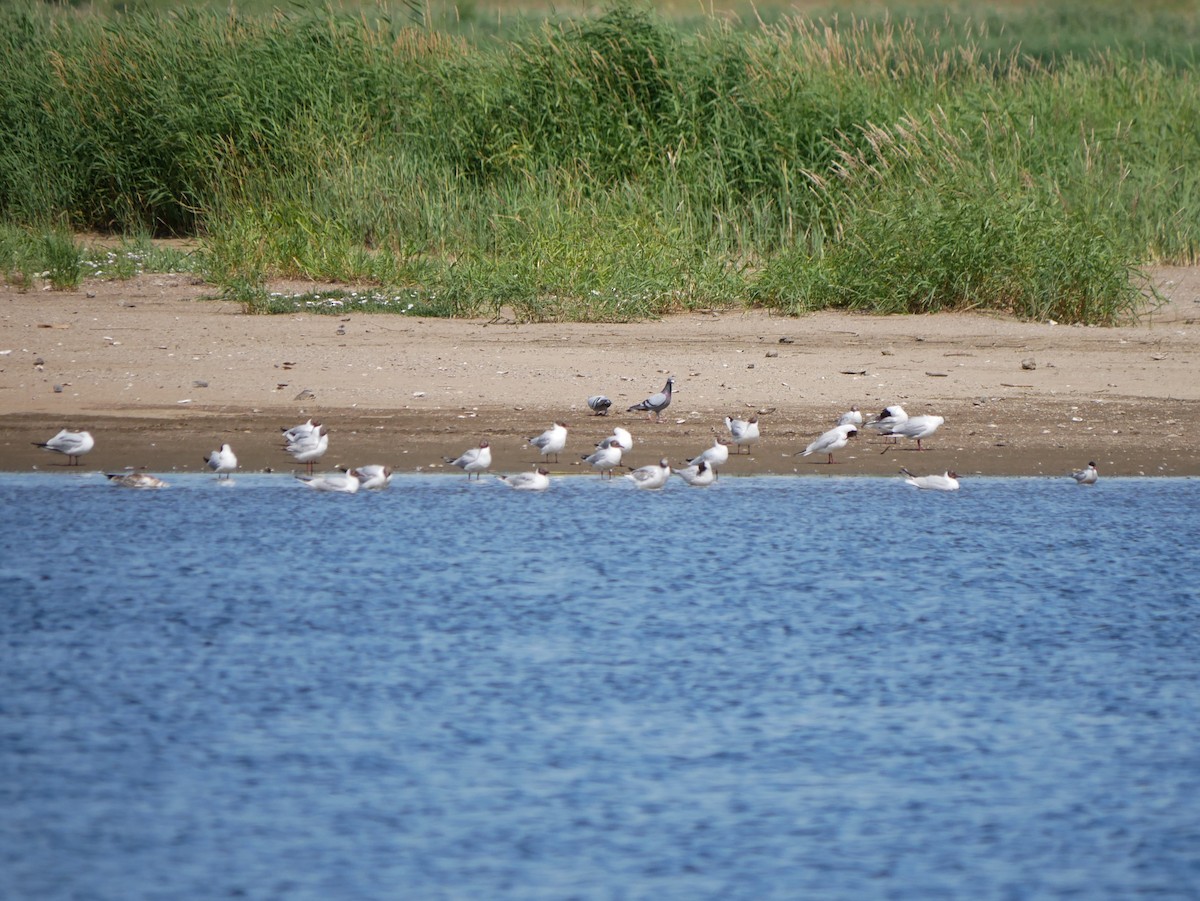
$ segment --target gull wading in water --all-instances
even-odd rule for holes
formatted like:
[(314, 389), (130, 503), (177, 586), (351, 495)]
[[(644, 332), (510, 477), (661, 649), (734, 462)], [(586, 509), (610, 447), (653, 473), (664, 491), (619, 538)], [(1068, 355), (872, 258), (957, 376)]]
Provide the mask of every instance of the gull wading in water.
[(704, 487), (713, 484), (716, 475), (714, 470), (704, 461), (700, 461), (699, 463), (675, 470), (675, 474), (682, 478), (684, 482), (693, 487)]
[(223, 444), (220, 449), (212, 451), (203, 457), (208, 468), (217, 473), (220, 479), (223, 473), (225, 478), (229, 478), (229, 474), (236, 470), (238, 463), (237, 459), (229, 444)]
[(306, 436), (289, 441), (283, 449), (293, 457), (295, 461), (307, 465), (307, 474), (312, 475), (314, 463), (322, 457), (327, 452), (329, 444), (329, 436), (328, 431), (321, 427), (309, 432)]
[(360, 481), (353, 471), (345, 472), (340, 471), (318, 476), (306, 475), (296, 475), (296, 479), (307, 487), (317, 491), (341, 493), (355, 493), (359, 490)]
[(674, 376), (669, 376), (661, 392), (652, 395), (641, 402), (627, 408), (627, 412), (640, 411), (646, 411), (648, 414), (647, 419), (652, 412), (657, 421), (661, 421), (661, 414), (671, 403), (673, 387), (675, 381)]
[(857, 428), (853, 425), (839, 425), (821, 435), (808, 446), (800, 455), (805, 456), (823, 453), (827, 455), (827, 464), (834, 464), (833, 453), (847, 446), (849, 439), (857, 435)]
[(1096, 483), (1098, 479), (1098, 472), (1094, 462), (1090, 461), (1085, 469), (1071, 473), (1076, 483), (1082, 485), (1092, 485)]
[(92, 450), (95, 444), (93, 437), (86, 431), (73, 432), (64, 428), (46, 442), (33, 442), (36, 446), (68, 456), (68, 466), (79, 465), (79, 458)]
[(610, 443), (610, 439), (605, 439), (593, 454), (583, 456), (583, 460), (599, 473), (603, 480), (606, 472), (611, 479), (613, 469), (619, 466), (623, 455), (623, 450), (619, 443)]
[(747, 454), (752, 453), (751, 446), (761, 439), (757, 416), (747, 420), (734, 418), (726, 416), (724, 422), (730, 433), (732, 442), (736, 447), (735, 453), (740, 454), (745, 446)]
[(392, 478), (392, 471), (390, 467), (377, 464), (370, 464), (351, 469), (350, 472), (358, 478), (361, 488), (367, 490), (381, 490), (387, 488)]
[(446, 463), (463, 469), (467, 474), (469, 481), (473, 474), (478, 477), (491, 466), (492, 456), (489, 443), (484, 439), (477, 447), (471, 448), (456, 458), (443, 458)]
[(540, 467), (535, 467), (532, 471), (498, 476), (497, 478), (515, 490), (532, 491), (543, 491), (550, 487), (549, 471)]
[(890, 431), (893, 436), (915, 439), (917, 443), (917, 450), (926, 450), (922, 445), (922, 440), (933, 435), (944, 422), (944, 417), (933, 415), (919, 415), (921, 416), (910, 417), (901, 422), (896, 423)]
[(672, 471), (667, 458), (662, 458), (657, 465), (646, 465), (625, 474), (624, 478), (631, 480), (637, 488), (653, 490), (663, 488), (669, 479)]
[(613, 402), (606, 396), (601, 394), (590, 396), (587, 400), (587, 405), (595, 414), (601, 416), (606, 415)]
[(539, 449), (543, 459), (554, 454), (554, 462), (558, 463), (558, 454), (565, 449), (568, 433), (567, 423), (555, 422), (549, 429), (537, 436), (528, 439), (529, 444)]
[(905, 482), (920, 489), (950, 491), (959, 490), (959, 483), (957, 473), (953, 471), (948, 471), (941, 475), (915, 476), (904, 467), (899, 472), (906, 477)]
[(168, 483), (150, 474), (136, 472), (121, 474), (105, 474), (111, 483), (123, 487), (144, 490), (160, 489), (167, 487)]

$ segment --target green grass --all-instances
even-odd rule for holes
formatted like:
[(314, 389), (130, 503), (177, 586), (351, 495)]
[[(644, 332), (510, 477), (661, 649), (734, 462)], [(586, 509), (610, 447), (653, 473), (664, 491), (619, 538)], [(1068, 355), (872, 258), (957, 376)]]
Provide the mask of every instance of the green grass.
[(1, 9), (0, 200), (0, 262), (15, 282), (49, 271), (53, 282), (67, 287), (92, 273), (70, 232), (199, 236), (202, 248), (185, 264), (254, 312), (284, 309), (267, 287), (283, 277), (372, 287), (352, 301), (445, 316), (514, 316), (523, 320), (621, 321), (701, 307), (759, 304), (794, 313), (827, 307), (897, 312), (989, 308), (1028, 318), (1107, 323), (1137, 311), (1141, 268), (1155, 261), (1195, 262), (1200, 241), (1200, 93), (1195, 90), (1194, 48), (1200, 14), (1182, 2), (1094, 4), (1078, 1), (1046, 7), (948, 5), (789, 17), (781, 3), (723, 18), (664, 17), (629, 4), (549, 19), (507, 8), (508, 26), (488, 25), (462, 6), (452, 26), (445, 7), (359, 5), (316, 12), (238, 13), (216, 4), (169, 13), (143, 2), (124, 14), (95, 3), (82, 12), (20, 4)]

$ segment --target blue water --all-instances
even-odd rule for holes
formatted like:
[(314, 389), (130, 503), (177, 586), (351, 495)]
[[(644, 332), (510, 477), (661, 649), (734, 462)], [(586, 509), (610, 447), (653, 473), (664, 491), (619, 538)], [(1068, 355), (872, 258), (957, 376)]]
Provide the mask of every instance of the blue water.
[(7, 899), (913, 899), (1197, 899), (1200, 882), (1200, 480), (1108, 479), (1089, 489), (1063, 479), (972, 479), (956, 494), (916, 492), (895, 478), (724, 478), (714, 488), (647, 492), (590, 478), (561, 479), (542, 496), (447, 476), (399, 476), (386, 493), (320, 496), (279, 475), (239, 476), (227, 487), (208, 476), (169, 476), (170, 489), (143, 493), (112, 487), (97, 475), (0, 475), (0, 897)]

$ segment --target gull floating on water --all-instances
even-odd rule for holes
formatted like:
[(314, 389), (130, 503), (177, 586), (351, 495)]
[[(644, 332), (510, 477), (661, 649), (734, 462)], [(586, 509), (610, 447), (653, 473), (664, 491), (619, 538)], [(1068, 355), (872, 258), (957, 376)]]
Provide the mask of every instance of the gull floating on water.
[(728, 442), (720, 438), (715, 438), (712, 446), (696, 456), (687, 461), (689, 465), (696, 465), (703, 462), (714, 469), (714, 478), (716, 478), (716, 470), (728, 461), (729, 455)]
[(327, 431), (322, 428), (316, 428), (305, 437), (296, 439), (286, 444), (284, 450), (293, 456), (296, 462), (305, 464), (309, 475), (313, 473), (313, 464), (327, 452), (329, 444), (329, 436)]
[(922, 446), (922, 440), (933, 435), (944, 422), (944, 417), (933, 415), (918, 415), (896, 423), (891, 429), (892, 436), (916, 439), (918, 450), (925, 450)]
[(587, 406), (597, 415), (606, 415), (613, 402), (606, 396), (601, 394), (592, 396), (587, 399)]
[(1096, 483), (1098, 479), (1098, 472), (1094, 462), (1090, 461), (1086, 468), (1072, 473), (1072, 476), (1078, 485), (1091, 485)]
[(836, 426), (823, 434), (811, 443), (798, 455), (807, 456), (813, 454), (827, 454), (827, 464), (834, 464), (833, 453), (847, 446), (849, 439), (857, 435), (857, 428), (852, 424)]
[(730, 433), (732, 442), (736, 445), (736, 453), (740, 454), (742, 447), (746, 447), (748, 453), (752, 453), (751, 446), (761, 438), (757, 417), (746, 420), (734, 418), (726, 416), (724, 422)]
[(714, 482), (716, 475), (715, 471), (703, 460), (699, 463), (675, 470), (675, 474), (682, 478), (689, 486), (702, 487), (710, 485)]
[(443, 458), (446, 463), (463, 469), (467, 474), (469, 481), (474, 473), (479, 479), (481, 473), (490, 468), (493, 459), (488, 441), (484, 440), (478, 446), (469, 449), (456, 458)]
[(920, 489), (950, 491), (959, 490), (959, 483), (957, 473), (953, 471), (948, 471), (941, 475), (915, 476), (904, 467), (899, 471), (906, 477), (905, 482)]
[(33, 442), (36, 446), (68, 456), (68, 466), (79, 465), (79, 457), (91, 451), (95, 443), (93, 438), (88, 431), (71, 432), (65, 428), (45, 442)]
[(374, 490), (381, 490), (387, 488), (392, 478), (392, 471), (390, 467), (377, 464), (369, 464), (349, 470), (359, 479), (361, 489)]
[(229, 474), (236, 470), (238, 463), (237, 459), (229, 444), (223, 444), (220, 449), (212, 451), (204, 457), (207, 467), (217, 473), (219, 478), (225, 473), (225, 478), (229, 478)]
[(111, 483), (123, 487), (146, 490), (166, 488), (168, 483), (150, 474), (133, 472), (122, 474), (105, 474)]
[(296, 475), (296, 479), (309, 488), (322, 492), (355, 493), (359, 490), (360, 481), (353, 471), (344, 472), (338, 471), (318, 476), (306, 475)]
[(617, 443), (611, 443), (606, 438), (593, 454), (583, 456), (584, 461), (591, 465), (593, 469), (600, 473), (602, 480), (606, 472), (611, 479), (613, 469), (620, 465), (623, 453), (621, 445)]
[(497, 478), (515, 490), (534, 491), (542, 491), (547, 489), (550, 485), (549, 473), (545, 468), (535, 467), (532, 471), (498, 476)]
[(542, 457), (546, 458), (553, 454), (555, 463), (558, 463), (558, 454), (565, 449), (568, 433), (567, 423), (560, 422), (555, 422), (550, 429), (535, 437), (528, 439), (529, 444), (539, 449)]
[(661, 421), (661, 414), (671, 403), (673, 387), (675, 381), (674, 376), (669, 376), (661, 392), (652, 395), (641, 402), (627, 408), (627, 412), (638, 411), (647, 411), (648, 415), (652, 412), (657, 420)]
[(625, 474), (624, 478), (631, 480), (637, 488), (653, 490), (663, 488), (668, 481), (672, 471), (667, 458), (662, 458), (657, 465), (646, 465)]

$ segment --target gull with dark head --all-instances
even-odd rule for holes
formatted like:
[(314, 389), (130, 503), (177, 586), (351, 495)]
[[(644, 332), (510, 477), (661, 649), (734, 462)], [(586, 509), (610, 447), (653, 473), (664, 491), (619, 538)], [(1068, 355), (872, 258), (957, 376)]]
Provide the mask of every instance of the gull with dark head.
[(672, 471), (667, 458), (662, 458), (657, 465), (646, 465), (625, 474), (624, 478), (631, 480), (637, 488), (653, 490), (663, 488), (669, 479)]
[(689, 466), (704, 462), (714, 470), (714, 478), (717, 478), (717, 470), (727, 462), (729, 457), (728, 441), (718, 437), (714, 439), (713, 445), (696, 456), (687, 460)]
[(675, 470), (675, 474), (682, 478), (684, 482), (693, 487), (704, 487), (712, 484), (716, 476), (715, 470), (704, 461)]
[(532, 471), (498, 476), (497, 478), (515, 490), (530, 491), (543, 491), (550, 487), (549, 471), (541, 467), (535, 467)]
[(920, 489), (948, 491), (959, 490), (959, 483), (957, 473), (953, 471), (948, 471), (941, 475), (915, 476), (904, 467), (899, 471), (904, 475), (906, 484), (912, 485)]
[(543, 458), (547, 458), (554, 454), (554, 462), (558, 463), (558, 454), (565, 449), (568, 435), (568, 427), (566, 423), (560, 422), (554, 422), (550, 429), (537, 436), (528, 439), (529, 444), (539, 449)]
[(226, 443), (222, 445), (220, 449), (209, 452), (204, 458), (207, 468), (217, 473), (219, 479), (223, 476), (228, 479), (231, 473), (237, 469), (238, 461), (230, 445)]
[(478, 446), (469, 449), (456, 458), (444, 457), (445, 462), (466, 472), (469, 481), (473, 475), (480, 479), (483, 472), (490, 468), (492, 461), (492, 457), (489, 442), (483, 439)]
[(329, 435), (327, 430), (322, 427), (317, 427), (310, 431), (305, 436), (291, 440), (284, 446), (284, 450), (292, 456), (297, 463), (306, 464), (307, 475), (312, 475), (314, 463), (322, 457), (327, 452), (329, 445)]
[(308, 475), (296, 475), (296, 479), (307, 487), (316, 491), (338, 493), (356, 493), (360, 487), (360, 481), (353, 471), (338, 471), (318, 476)]
[(1076, 483), (1082, 485), (1094, 485), (1098, 479), (1098, 472), (1094, 461), (1089, 461), (1087, 467), (1081, 470), (1073, 472), (1072, 476)]
[(857, 428), (853, 425), (839, 425), (824, 433), (807, 446), (805, 450), (798, 455), (807, 456), (813, 454), (827, 454), (827, 464), (834, 464), (833, 453), (847, 446), (849, 439), (857, 435)]
[(747, 453), (752, 453), (751, 446), (760, 440), (760, 432), (757, 417), (746, 420), (726, 416), (724, 422), (730, 433), (732, 442), (736, 447), (736, 453), (740, 454), (744, 446)]
[(599, 473), (602, 479), (607, 475), (611, 479), (613, 470), (620, 465), (623, 454), (623, 450), (620, 444), (605, 439), (597, 449), (592, 454), (583, 456), (583, 460)]
[(378, 464), (369, 464), (349, 470), (358, 478), (361, 488), (367, 490), (381, 490), (388, 487), (392, 478), (392, 468)]

